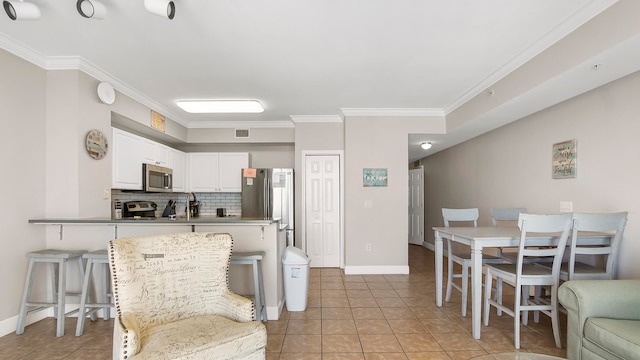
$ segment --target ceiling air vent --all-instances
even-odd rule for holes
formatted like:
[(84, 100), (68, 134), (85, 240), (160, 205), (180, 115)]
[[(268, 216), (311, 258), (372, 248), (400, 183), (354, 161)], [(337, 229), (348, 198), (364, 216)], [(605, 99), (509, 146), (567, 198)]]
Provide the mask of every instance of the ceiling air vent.
[(235, 129), (235, 138), (249, 138), (249, 130), (247, 129)]

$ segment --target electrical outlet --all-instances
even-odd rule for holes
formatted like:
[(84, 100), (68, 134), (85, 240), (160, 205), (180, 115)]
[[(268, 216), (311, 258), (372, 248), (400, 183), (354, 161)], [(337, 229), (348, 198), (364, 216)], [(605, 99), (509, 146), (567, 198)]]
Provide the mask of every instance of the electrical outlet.
[(103, 199), (105, 200), (109, 200), (111, 196), (111, 189), (105, 188), (103, 194)]
[(573, 212), (573, 205), (571, 201), (560, 201), (560, 209), (559, 209), (561, 213), (568, 213)]
[(366, 251), (369, 252), (372, 250), (372, 246), (371, 243), (366, 243)]

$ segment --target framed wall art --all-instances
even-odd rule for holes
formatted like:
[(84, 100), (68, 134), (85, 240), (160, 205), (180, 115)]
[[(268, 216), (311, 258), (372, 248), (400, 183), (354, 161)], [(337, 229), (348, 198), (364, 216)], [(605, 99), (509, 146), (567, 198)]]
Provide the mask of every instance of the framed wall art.
[(386, 187), (387, 185), (388, 176), (387, 172), (387, 168), (363, 168), (363, 187)]
[(576, 178), (577, 174), (577, 148), (576, 139), (553, 144), (552, 155), (552, 179)]

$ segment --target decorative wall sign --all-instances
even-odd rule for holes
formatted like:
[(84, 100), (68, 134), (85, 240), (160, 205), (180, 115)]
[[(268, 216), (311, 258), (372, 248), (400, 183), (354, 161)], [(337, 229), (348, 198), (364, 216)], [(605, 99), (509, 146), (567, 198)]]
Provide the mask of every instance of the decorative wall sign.
[(363, 168), (363, 187), (386, 187), (388, 178), (387, 168)]
[(108, 150), (108, 140), (100, 130), (96, 130), (94, 129), (89, 132), (86, 137), (85, 143), (88, 154), (94, 159), (98, 160), (103, 158), (106, 154)]
[(552, 175), (553, 179), (574, 178), (577, 176), (577, 147), (576, 140), (570, 140), (559, 143), (553, 144), (552, 159)]
[(164, 116), (152, 110), (151, 111), (151, 127), (162, 132), (166, 132), (165, 127), (166, 129), (166, 124)]

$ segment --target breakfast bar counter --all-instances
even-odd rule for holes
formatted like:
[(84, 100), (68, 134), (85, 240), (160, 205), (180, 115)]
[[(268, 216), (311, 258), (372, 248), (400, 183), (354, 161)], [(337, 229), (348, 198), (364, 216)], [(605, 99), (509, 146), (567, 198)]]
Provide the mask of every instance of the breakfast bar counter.
[[(277, 219), (246, 218), (230, 216), (222, 217), (201, 215), (187, 220), (185, 216), (174, 219), (163, 218), (127, 219), (93, 218), (58, 218), (32, 219), (28, 222), (35, 225), (44, 225), (46, 248), (65, 249), (81, 249), (89, 251), (107, 248), (109, 241), (116, 238), (144, 236), (185, 232), (207, 232), (230, 233), (233, 238), (233, 251), (242, 252), (264, 251), (265, 255), (262, 262), (263, 280), (265, 291), (267, 314), (268, 320), (277, 320), (284, 305), (284, 292), (281, 259), (287, 244), (285, 226)], [(229, 273), (229, 282), (233, 291), (240, 294), (254, 294), (251, 268), (243, 265), (231, 265)]]

